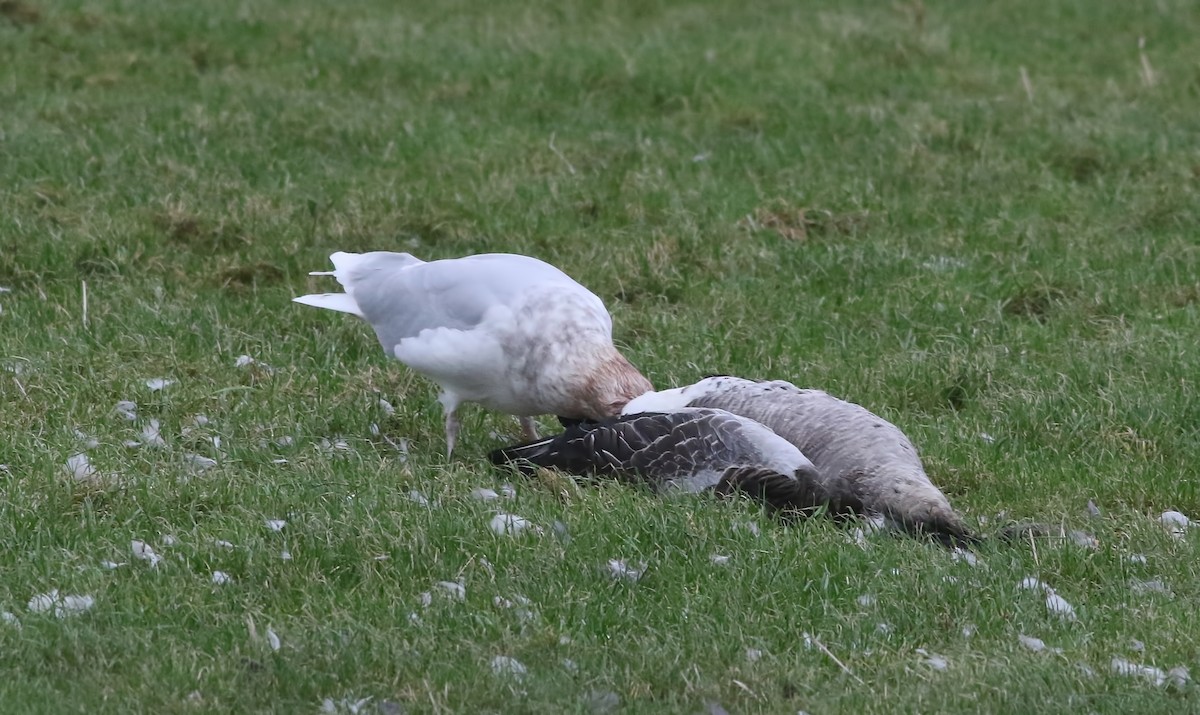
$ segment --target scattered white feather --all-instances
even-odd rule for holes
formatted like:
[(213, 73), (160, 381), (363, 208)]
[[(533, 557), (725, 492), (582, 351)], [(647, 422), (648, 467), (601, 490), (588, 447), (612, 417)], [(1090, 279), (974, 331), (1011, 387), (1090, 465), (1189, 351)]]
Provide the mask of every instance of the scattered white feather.
[(1196, 522), (1191, 521), (1187, 516), (1178, 511), (1171, 510), (1163, 512), (1159, 520), (1170, 532), (1175, 538), (1183, 538), (1188, 528), (1196, 525)]
[(94, 597), (90, 595), (68, 595), (63, 597), (60, 603), (56, 604), (55, 609), (55, 616), (58, 618), (64, 618), (70, 616), (77, 615), (91, 609), (95, 603)]
[(428, 608), (432, 603), (432, 593), (428, 591), (421, 593), (418, 598), (420, 605), (424, 608)]
[(472, 497), (481, 501), (489, 501), (499, 499), (500, 495), (495, 490), (488, 488), (475, 488), (471, 493)]
[(1088, 513), (1091, 517), (1098, 518), (1102, 516), (1101, 511), (1098, 507), (1093, 500), (1089, 499), (1087, 503), (1086, 508)]
[(490, 520), (490, 529), (498, 535), (510, 535), (515, 536), (527, 531), (540, 536), (544, 533), (543, 529), (523, 517), (504, 513), (499, 513)]
[(856, 600), (859, 605), (863, 607), (870, 607), (876, 604), (876, 599), (874, 595), (868, 594), (860, 594)]
[(160, 422), (156, 419), (150, 419), (141, 431), (142, 444), (148, 447), (157, 448), (166, 447), (166, 442), (161, 435), (160, 430)]
[(709, 557), (713, 564), (720, 565), (727, 565), (731, 559), (731, 555), (713, 554)]
[(140, 540), (131, 540), (131, 549), (133, 556), (137, 559), (149, 562), (150, 566), (154, 569), (163, 558), (155, 552), (151, 546)]
[(193, 453), (187, 453), (183, 456), (192, 469), (197, 472), (204, 472), (218, 465), (216, 460), (205, 456)]
[(527, 671), (526, 667), (516, 659), (508, 656), (495, 656), (491, 662), (491, 668), (494, 674), (498, 676), (513, 677), (519, 679), (523, 677)]
[(616, 579), (622, 579), (634, 582), (638, 581), (643, 575), (646, 569), (646, 565), (644, 561), (639, 562), (637, 567), (630, 566), (624, 559), (610, 559), (607, 563), (607, 569), (610, 575)]
[(763, 657), (763, 653), (760, 649), (748, 648), (745, 651), (745, 657), (748, 662), (753, 663), (758, 661)]
[(508, 499), (517, 499), (517, 490), (512, 484), (503, 484), (500, 489), (500, 495)]
[(1139, 640), (1135, 639), (1131, 639), (1130, 645), (1130, 649), (1134, 651), (1140, 653), (1145, 651), (1145, 643)]
[(1159, 668), (1137, 664), (1119, 657), (1115, 657), (1111, 660), (1110, 669), (1113, 674), (1130, 677), (1141, 677), (1156, 685), (1163, 685), (1167, 680), (1167, 674)]
[(746, 531), (756, 537), (761, 536), (761, 530), (757, 523), (752, 521), (745, 521), (736, 523), (734, 528)]
[(418, 490), (411, 490), (408, 496), (409, 500), (421, 506), (430, 506), (430, 500)]
[(892, 624), (885, 622), (881, 622), (876, 624), (876, 631), (881, 634), (885, 635), (890, 634), (894, 630), (894, 626)]
[(34, 595), (27, 604), (27, 609), (33, 613), (39, 613), (49, 611), (59, 600), (59, 593), (56, 588), (46, 593)]
[(148, 389), (153, 392), (162, 390), (171, 385), (175, 384), (175, 380), (164, 378), (154, 378), (146, 380), (145, 384)]
[(1063, 652), (1061, 648), (1048, 648), (1043, 640), (1032, 636), (1028, 636), (1021, 634), (1018, 639), (1021, 645), (1034, 652), (1041, 652), (1049, 650), (1049, 652), (1058, 654)]
[(84, 449), (93, 449), (99, 446), (99, 440), (96, 438), (76, 428), (74, 432), (76, 438), (80, 443)]
[(952, 552), (952, 559), (955, 561), (962, 561), (973, 567), (979, 567), (979, 562), (978, 557), (972, 552), (956, 546)]
[(395, 409), (393, 405), (387, 400), (382, 397), (378, 399), (378, 405), (385, 415), (391, 416), (395, 413)]
[(0, 622), (17, 629), (22, 628), (20, 621), (12, 612), (5, 611), (0, 613)]
[(281, 647), (281, 642), (279, 637), (273, 629), (268, 626), (266, 633), (267, 641), (272, 651), (279, 651)]
[(234, 544), (228, 541), (224, 540), (214, 540), (214, 545), (223, 548), (231, 550), (235, 548)]
[(457, 582), (442, 581), (435, 584), (440, 588), (447, 592), (453, 599), (461, 601), (466, 599), (466, 592), (465, 585)]
[(1048, 593), (1052, 592), (1052, 589), (1038, 579), (1038, 578), (1031, 576), (1027, 576), (1019, 583), (1019, 588), (1029, 590), (1041, 590)]
[(135, 402), (127, 400), (122, 400), (117, 402), (114, 408), (114, 413), (128, 421), (137, 421), (137, 406)]
[(271, 531), (278, 532), (282, 531), (285, 527), (287, 523), (286, 520), (278, 519), (266, 519), (265, 524)]
[(217, 570), (219, 571), (213, 571), (211, 575), (211, 580), (213, 584), (219, 585), (223, 585), (231, 583), (233, 579), (230, 575), (225, 572)]
[(167, 547), (172, 547), (178, 545), (178, 539), (173, 535), (167, 534), (169, 535), (163, 535), (160, 540), (161, 545)]
[(239, 356), (235, 360), (235, 367), (239, 368), (254, 365), (257, 361), (249, 355), (244, 354)]
[(284, 561), (288, 561), (292, 560), (292, 555), (289, 550), (285, 550), (281, 551), (280, 555), (280, 559)]
[(1148, 562), (1147, 557), (1142, 554), (1131, 554), (1128, 558), (1129, 563), (1142, 564), (1147, 564)]
[(1079, 530), (1071, 530), (1068, 535), (1071, 540), (1078, 546), (1082, 548), (1093, 549), (1098, 549), (1100, 545), (1098, 538), (1087, 532)]
[(924, 656), (923, 663), (937, 671), (944, 671), (948, 669), (949, 663), (945, 657), (935, 653), (931, 653), (922, 647), (915, 650), (917, 654)]
[(579, 672), (579, 667), (577, 663), (573, 660), (569, 658), (564, 658), (561, 662), (562, 667), (569, 672), (574, 674)]
[(1076, 662), (1075, 667), (1082, 677), (1091, 679), (1096, 677), (1095, 671), (1085, 663), (1081, 662)]
[(55, 616), (59, 618), (64, 618), (82, 613), (93, 608), (95, 601), (91, 595), (70, 595), (60, 596), (59, 590), (55, 589), (49, 592), (36, 595), (30, 599), (27, 605), (29, 611), (35, 613), (46, 612), (53, 608)]
[(116, 562), (109, 560), (103, 560), (100, 565), (104, 568), (108, 570), (114, 570), (121, 567), (126, 565), (126, 562)]
[(346, 456), (347, 453), (352, 451), (351, 447), (345, 439), (339, 438), (332, 441), (323, 437), (317, 445), (318, 451), (332, 456), (339, 457)]
[(1045, 599), (1046, 608), (1051, 612), (1067, 620), (1074, 621), (1076, 617), (1074, 609), (1072, 605), (1058, 594), (1054, 593), (1048, 593)]
[(1171, 594), (1170, 589), (1159, 579), (1153, 579), (1149, 580), (1134, 580), (1130, 582), (1131, 591), (1135, 594), (1142, 595), (1150, 593)]
[(961, 630), (961, 633), (964, 638), (971, 638), (974, 634), (976, 630), (976, 626), (973, 624), (965, 624)]
[(285, 435), (274, 440), (275, 446), (282, 448), (288, 448), (294, 445), (294, 438), (289, 435)]
[(67, 470), (77, 482), (88, 482), (96, 480), (100, 475), (91, 464), (87, 455), (83, 453), (78, 453), (69, 457), (65, 465)]
[(995, 442), (995, 437), (990, 434), (982, 431), (979, 435), (980, 439), (985, 442), (990, 444)]
[(1187, 685), (1190, 680), (1190, 669), (1186, 666), (1178, 666), (1168, 670), (1167, 673), (1168, 678), (1177, 688), (1181, 688)]

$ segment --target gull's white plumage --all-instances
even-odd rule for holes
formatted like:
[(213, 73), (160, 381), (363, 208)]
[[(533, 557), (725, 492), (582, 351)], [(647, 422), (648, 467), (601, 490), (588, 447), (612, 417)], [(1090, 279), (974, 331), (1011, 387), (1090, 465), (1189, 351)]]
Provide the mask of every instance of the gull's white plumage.
[(445, 411), (448, 453), (452, 453), (458, 429), (457, 408), (462, 402), (476, 402), (487, 408), (519, 416), (527, 437), (536, 438), (531, 417), (545, 413), (571, 419), (601, 419), (617, 414), (628, 400), (653, 388), (612, 344), (612, 321), (601, 299), (555, 267), (532, 257), (510, 254), (484, 254), (426, 262), (405, 253), (375, 252), (361, 254), (338, 252), (330, 256), (335, 270), (312, 275), (332, 275), (346, 292), (304, 295), (294, 302), (356, 315), (371, 323), (385, 352), (441, 385), (440, 401)]

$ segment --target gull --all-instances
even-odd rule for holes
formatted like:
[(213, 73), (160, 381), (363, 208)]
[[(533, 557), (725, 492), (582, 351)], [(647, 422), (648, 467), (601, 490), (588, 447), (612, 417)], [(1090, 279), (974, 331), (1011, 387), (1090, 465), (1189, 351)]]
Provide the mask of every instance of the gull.
[(800, 450), (814, 465), (832, 493), (845, 489), (850, 495), (842, 502), (871, 517), (883, 517), (885, 523), (911, 533), (930, 535), (946, 545), (968, 544), (975, 540), (944, 494), (930, 481), (914, 446), (898, 427), (858, 405), (838, 399), (821, 390), (801, 389), (786, 381), (756, 381), (727, 376), (714, 376), (684, 387), (643, 394), (626, 404), (622, 412), (627, 415), (701, 407), (722, 409), (759, 422)]
[(359, 254), (336, 251), (330, 257), (335, 269), (311, 275), (333, 275), (346, 292), (304, 295), (293, 300), (298, 303), (356, 315), (370, 323), (386, 353), (440, 385), (439, 401), (444, 409), (448, 457), (452, 454), (459, 429), (458, 406), (467, 401), (518, 417), (526, 439), (537, 439), (532, 417), (549, 413), (568, 420), (597, 420), (617, 415), (628, 400), (653, 389), (650, 383), (612, 344), (612, 320), (602, 300), (556, 267), (532, 257), (510, 254), (484, 254), (426, 262), (405, 253), (379, 251)]
[(785, 516), (798, 516), (819, 506), (830, 506), (832, 512), (853, 506), (843, 502), (852, 496), (838, 484), (827, 484), (811, 461), (799, 449), (758, 422), (720, 409), (682, 407), (668, 412), (647, 412), (594, 422), (577, 422), (557, 436), (492, 451), (490, 458), (494, 464), (510, 464), (529, 474), (539, 467), (555, 468), (573, 475), (605, 477), (647, 486), (655, 493), (674, 491), (693, 493), (710, 491), (722, 496), (737, 492), (759, 499)]

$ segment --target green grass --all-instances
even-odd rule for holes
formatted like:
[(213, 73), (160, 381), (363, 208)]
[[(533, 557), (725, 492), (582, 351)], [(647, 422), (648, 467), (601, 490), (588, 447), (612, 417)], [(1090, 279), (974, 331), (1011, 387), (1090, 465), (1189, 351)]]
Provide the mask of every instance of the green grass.
[[(316, 712), (324, 701), (373, 697), (370, 712), (596, 712), (693, 713), (718, 703), (733, 712), (1187, 712), (1200, 708), (1196, 687), (1159, 687), (1109, 672), (1111, 658), (1200, 670), (1200, 535), (1174, 540), (1155, 520), (1167, 508), (1200, 517), (1200, 354), (1195, 343), (1200, 317), (1200, 14), (1193, 2), (638, 2), (89, 2), (0, 1), (0, 287), (0, 464), (0, 610), (14, 613), (22, 628), (0, 625), (0, 708), (5, 712)], [(428, 259), (488, 251), (528, 252), (559, 265), (607, 300), (627, 354), (662, 388), (715, 373), (787, 379), (859, 402), (898, 423), (921, 449), (933, 477), (983, 532), (1011, 519), (1062, 522), (1099, 538), (1095, 551), (1056, 541), (982, 547), (978, 568), (916, 541), (874, 535), (860, 548), (849, 530), (819, 521), (785, 529), (747, 503), (665, 499), (616, 486), (573, 491), (523, 480), (502, 507), (546, 527), (544, 537), (496, 538), (487, 527), (497, 507), (469, 495), (517, 478), (486, 466), (485, 452), (518, 436), (512, 419), (468, 408), (455, 460), (447, 464), (435, 388), (385, 358), (365, 324), (288, 303), (324, 283), (307, 277), (333, 250), (406, 249)], [(91, 611), (68, 619), (28, 612), (29, 598), (53, 588), (96, 597)], [(1078, 621), (1064, 622), (1018, 582), (1036, 574), (1076, 607)], [(107, 482), (76, 484), (63, 464), (83, 447), (76, 428), (99, 441), (86, 451)], [(648, 564), (639, 582), (615, 581), (602, 569), (614, 557)], [(125, 448), (151, 417), (159, 420), (166, 448)], [(529, 670), (521, 681), (491, 673), (497, 655), (515, 657)], [(129, 562), (131, 539), (152, 543), (164, 563)], [(1135, 594), (1130, 581), (1156, 578), (1170, 594)], [(1062, 653), (1030, 653), (1018, 635), (1039, 636)], [(218, 457), (218, 467), (194, 474), (187, 453)], [(467, 598), (456, 602), (434, 584), (462, 579)], [(492, 600), (530, 598), (531, 620)], [(121, 399), (139, 403), (136, 423), (113, 414)], [(917, 649), (946, 657), (948, 671), (931, 669)], [(144, 385), (158, 376), (177, 381), (158, 393)], [(271, 366), (234, 367), (243, 353)], [(182, 435), (196, 413), (210, 422)], [(406, 459), (387, 442), (410, 441)]]

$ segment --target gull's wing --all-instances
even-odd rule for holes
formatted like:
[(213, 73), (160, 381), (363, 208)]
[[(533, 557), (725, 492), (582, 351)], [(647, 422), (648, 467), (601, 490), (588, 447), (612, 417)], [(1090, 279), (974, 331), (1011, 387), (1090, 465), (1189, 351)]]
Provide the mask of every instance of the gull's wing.
[(611, 333), (611, 320), (601, 300), (557, 268), (534, 258), (509, 254), (487, 254), (422, 263), (392, 259), (393, 254), (364, 254), (345, 274), (345, 279), (339, 278), (360, 309), (364, 318), (373, 326), (386, 349), (391, 350), (404, 339), (414, 337), (426, 330), (444, 328), (466, 332), (478, 328), (490, 318), (489, 312), (498, 308), (531, 309), (530, 302), (544, 295), (545, 314), (552, 316), (559, 301), (566, 299), (580, 301), (586, 308), (586, 318)]

